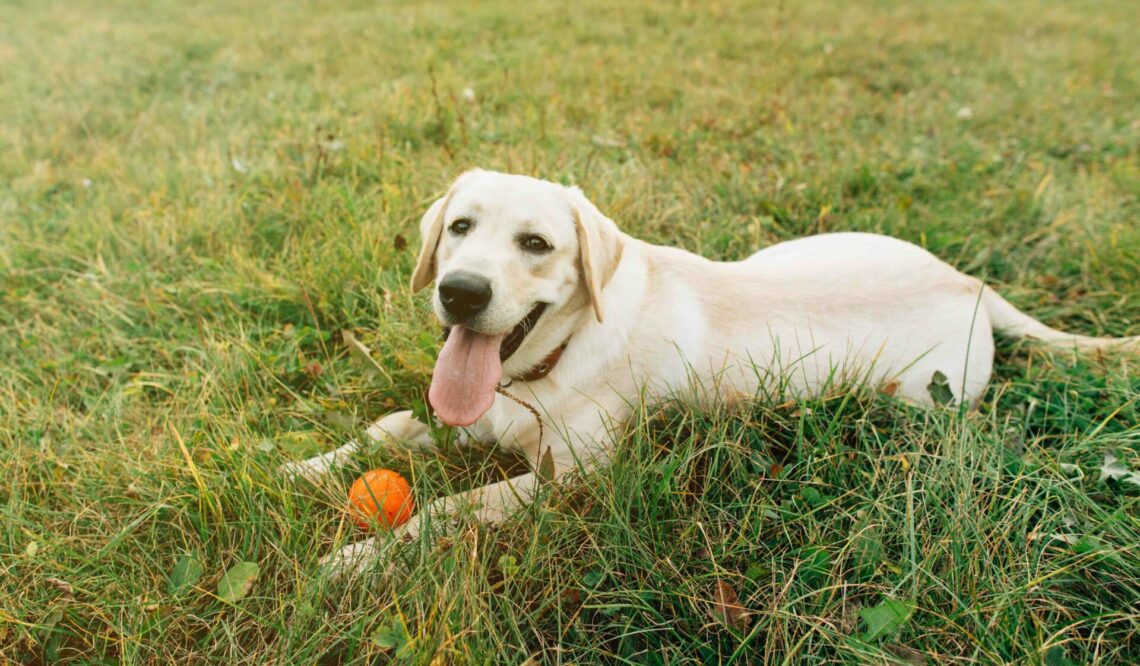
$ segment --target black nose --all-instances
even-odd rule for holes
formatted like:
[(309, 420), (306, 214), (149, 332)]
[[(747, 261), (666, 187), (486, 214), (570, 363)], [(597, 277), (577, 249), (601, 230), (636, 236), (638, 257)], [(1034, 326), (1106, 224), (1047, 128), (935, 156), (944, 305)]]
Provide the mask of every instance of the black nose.
[(441, 303), (447, 311), (461, 321), (469, 319), (485, 309), (493, 295), (489, 279), (468, 272), (458, 271), (447, 275), (439, 284), (439, 294)]

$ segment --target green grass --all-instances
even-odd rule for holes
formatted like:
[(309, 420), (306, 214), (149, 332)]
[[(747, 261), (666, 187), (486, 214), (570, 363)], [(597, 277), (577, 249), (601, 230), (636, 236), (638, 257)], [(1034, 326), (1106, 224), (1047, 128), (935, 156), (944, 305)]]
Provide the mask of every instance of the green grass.
[[(355, 535), (340, 513), (348, 482), (365, 467), (392, 466), (413, 478), (421, 501), (486, 479), (511, 461), (477, 452), (371, 451), (321, 487), (285, 482), (273, 472), (281, 462), (339, 444), (380, 414), (421, 401), (438, 340), (425, 300), (407, 291), (419, 214), (452, 177), (475, 164), (577, 183), (630, 234), (729, 259), (784, 239), (827, 230), (871, 230), (906, 238), (994, 284), (1017, 305), (1051, 324), (1091, 334), (1140, 334), (1140, 22), (1132, 2), (881, 2), (545, 3), (15, 2), (0, 8), (0, 663), (428, 663), (564, 663), (809, 662), (1134, 663), (1140, 658), (1140, 492), (1099, 476), (1106, 450), (1140, 468), (1140, 374), (1136, 359), (1070, 357), (1003, 343), (992, 388), (976, 413), (916, 410), (856, 389), (797, 404), (774, 401), (708, 414), (671, 406), (632, 423), (613, 467), (573, 482), (501, 529), (472, 526), (401, 551), (398, 576), (332, 583), (317, 576), (317, 559)], [(246, 598), (230, 605), (216, 598), (220, 576), (238, 561), (257, 562), (261, 572)], [(887, 599), (914, 610), (901, 625), (871, 636), (868, 621)], [(716, 590), (731, 590), (751, 615), (740, 624), (714, 612)], [(169, 578), (184, 553), (202, 563), (202, 578), (177, 590)], [(376, 368), (353, 357), (341, 333), (350, 330), (375, 350)]]

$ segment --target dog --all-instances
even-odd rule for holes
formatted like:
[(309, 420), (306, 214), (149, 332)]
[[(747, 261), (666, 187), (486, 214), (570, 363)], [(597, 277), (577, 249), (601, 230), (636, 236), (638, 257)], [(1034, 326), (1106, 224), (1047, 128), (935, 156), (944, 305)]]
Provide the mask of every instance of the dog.
[[(428, 396), (438, 420), (464, 429), (466, 437), (517, 449), (533, 462), (532, 472), (432, 502), (395, 531), (398, 538), (415, 538), (428, 524), (468, 507), (481, 522), (497, 523), (534, 497), (540, 485), (572, 471), (605, 465), (622, 426), (639, 406), (677, 397), (704, 403), (727, 398), (758, 398), (780, 391), (810, 397), (841, 381), (864, 382), (911, 403), (933, 405), (932, 378), (943, 378), (957, 404), (976, 405), (991, 378), (995, 332), (1081, 350), (1140, 348), (1140, 338), (1098, 338), (1059, 332), (1021, 312), (978, 279), (963, 274), (916, 245), (885, 236), (863, 233), (830, 233), (779, 243), (738, 262), (715, 262), (679, 249), (652, 245), (626, 235), (578, 189), (521, 175), (474, 170), (465, 173), (425, 212), (420, 223), (422, 243), (410, 285), (415, 292), (434, 284), (432, 309), (448, 333), (435, 365)], [(366, 431), (372, 440), (430, 446), (429, 427), (405, 411), (383, 417)], [(374, 538), (345, 547), (322, 561), (332, 571), (359, 570), (373, 561), (387, 541)], [(361, 445), (354, 441), (332, 452), (288, 466), (289, 473), (314, 478), (347, 459)]]

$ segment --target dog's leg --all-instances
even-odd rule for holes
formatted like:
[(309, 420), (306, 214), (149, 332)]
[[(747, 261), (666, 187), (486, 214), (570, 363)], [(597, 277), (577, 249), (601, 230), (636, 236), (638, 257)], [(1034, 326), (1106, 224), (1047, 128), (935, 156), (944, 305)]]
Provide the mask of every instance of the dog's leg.
[[(538, 464), (538, 472), (529, 473), (453, 495), (437, 499), (427, 504), (406, 523), (387, 535), (348, 545), (322, 559), (321, 567), (328, 575), (339, 576), (363, 571), (393, 545), (414, 539), (432, 524), (447, 523), (453, 516), (471, 508), (474, 519), (493, 524), (501, 523), (522, 506), (533, 500), (546, 480), (557, 482), (573, 471), (588, 472), (608, 463), (609, 451), (612, 445), (610, 419), (603, 414), (615, 414), (622, 420), (628, 417), (623, 404), (615, 404), (608, 412), (580, 412), (583, 421), (577, 428), (569, 427), (568, 432), (594, 432), (594, 437), (574, 438), (578, 446), (559, 446), (551, 450), (551, 456)], [(389, 564), (387, 572), (395, 565)]]
[[(321, 566), (330, 575), (341, 575), (362, 572), (382, 554), (387, 547), (400, 542), (413, 540), (432, 524), (450, 520), (470, 509), (474, 519), (487, 524), (500, 524), (522, 506), (532, 501), (542, 485), (536, 473), (528, 473), (506, 480), (435, 500), (419, 511), (406, 523), (395, 530), (392, 535), (372, 538), (346, 546), (322, 559)], [(559, 469), (556, 465), (554, 475), (555, 479), (576, 468), (570, 464)]]
[[(413, 416), (410, 410), (385, 415), (367, 428), (366, 433), (373, 442), (390, 443), (400, 442), (417, 446), (430, 446), (431, 442), (428, 427)], [(362, 442), (354, 439), (333, 451), (304, 460), (287, 463), (281, 466), (280, 472), (290, 478), (304, 478), (314, 482), (318, 480), (334, 468), (345, 464), (351, 456), (364, 446)]]

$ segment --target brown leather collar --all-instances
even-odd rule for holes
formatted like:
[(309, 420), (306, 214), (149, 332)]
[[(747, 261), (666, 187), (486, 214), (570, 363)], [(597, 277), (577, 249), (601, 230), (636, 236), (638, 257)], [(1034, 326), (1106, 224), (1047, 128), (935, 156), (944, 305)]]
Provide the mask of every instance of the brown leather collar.
[(518, 376), (511, 376), (511, 381), (523, 381), (525, 382), (536, 381), (545, 377), (552, 371), (559, 361), (564, 351), (568, 344), (568, 339), (553, 350), (538, 364), (526, 372)]

